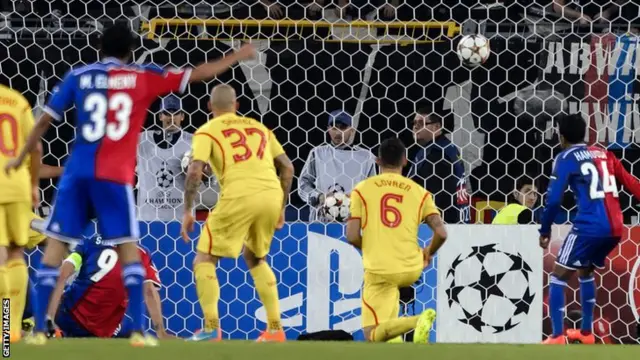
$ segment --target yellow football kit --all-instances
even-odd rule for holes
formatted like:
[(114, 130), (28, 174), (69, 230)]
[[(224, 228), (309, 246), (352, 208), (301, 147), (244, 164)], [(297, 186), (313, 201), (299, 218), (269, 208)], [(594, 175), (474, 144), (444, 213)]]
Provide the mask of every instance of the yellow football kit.
[(419, 226), (427, 216), (439, 213), (434, 203), (432, 195), (415, 182), (398, 174), (383, 173), (360, 182), (352, 192), (350, 208), (351, 218), (360, 218), (362, 231), (362, 250), (365, 273), (362, 297), (362, 319), (363, 327), (373, 326), (397, 318), (399, 311), (399, 288), (409, 286), (418, 280), (423, 270), (423, 254), (417, 239)]
[(193, 160), (199, 160), (210, 164), (220, 184), (221, 191), (218, 203), (207, 219), (196, 248), (200, 252), (221, 257), (238, 258), (244, 244), (259, 258), (267, 255), (283, 205), (283, 194), (280, 182), (275, 169), (274, 159), (284, 153), (283, 148), (271, 131), (256, 120), (231, 114), (226, 114), (213, 119), (198, 129), (193, 138)]
[[(0, 246), (8, 246), (12, 244), (19, 246), (25, 246), (28, 241), (28, 232), (31, 219), (31, 182), (28, 161), (23, 166), (7, 175), (4, 171), (0, 171), (0, 222)], [(26, 99), (20, 93), (0, 84), (0, 169), (4, 169), (5, 165), (11, 160), (17, 157), (34, 125), (34, 120), (31, 107)]]

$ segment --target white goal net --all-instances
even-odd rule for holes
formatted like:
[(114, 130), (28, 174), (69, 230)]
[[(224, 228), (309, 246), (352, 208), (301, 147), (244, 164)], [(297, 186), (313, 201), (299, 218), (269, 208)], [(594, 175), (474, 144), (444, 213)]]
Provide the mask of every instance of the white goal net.
[[(150, 249), (162, 281), (163, 311), (169, 331), (185, 337), (202, 326), (191, 267), (195, 249), (179, 240), (179, 221), (167, 211), (180, 205), (184, 149), (174, 143), (163, 127), (162, 116), (183, 114), (182, 132), (191, 133), (209, 119), (207, 104), (209, 90), (218, 83), (231, 84), (239, 95), (240, 113), (258, 119), (273, 130), (297, 168), (285, 228), (277, 233), (269, 260), (277, 274), (285, 329), (290, 339), (311, 331), (342, 329), (359, 335), (362, 270), (359, 253), (343, 240), (343, 224), (326, 221), (323, 198), (335, 192), (349, 193), (354, 184), (376, 172), (370, 163), (380, 141), (396, 135), (408, 146), (410, 163), (406, 173), (433, 193), (445, 219), (461, 237), (450, 240), (468, 247), (450, 247), (445, 260), (430, 267), (415, 287), (403, 290), (401, 312), (416, 313), (429, 306), (441, 312), (432, 340), (456, 342), (455, 331), (477, 341), (536, 342), (524, 334), (534, 330), (538, 340), (550, 330), (546, 307), (546, 277), (553, 265), (553, 253), (538, 254), (536, 228), (531, 224), (514, 233), (530, 236), (529, 243), (509, 238), (515, 234), (488, 224), (513, 195), (517, 180), (529, 177), (540, 193), (532, 207), (534, 225), (540, 212), (554, 154), (560, 150), (552, 119), (562, 111), (582, 113), (590, 127), (586, 142), (608, 147), (619, 156), (629, 171), (639, 177), (640, 139), (638, 30), (640, 26), (638, 6), (630, 1), (614, 4), (576, 7), (568, 0), (564, 15), (557, 12), (551, 1), (490, 3), (471, 1), (401, 1), (352, 0), (344, 7), (285, 0), (266, 7), (257, 1), (37, 1), (0, 1), (0, 79), (27, 96), (38, 116), (52, 89), (68, 69), (99, 60), (94, 44), (101, 29), (116, 21), (127, 23), (141, 37), (133, 61), (175, 66), (192, 66), (221, 56), (247, 40), (259, 48), (259, 58), (241, 64), (208, 83), (191, 85), (171, 109), (159, 100), (151, 109), (145, 129), (148, 152), (137, 170), (148, 172), (151, 180), (136, 193), (153, 212), (140, 221), (143, 245)], [(604, 343), (636, 343), (640, 301), (640, 236), (636, 201), (623, 191), (620, 197), (628, 232), (599, 275), (595, 332)], [(222, 328), (226, 338), (254, 339), (266, 319), (243, 261), (226, 260), (220, 266)], [(74, 135), (72, 110), (64, 121), (46, 133), (44, 164), (62, 167)], [(491, 55), (485, 63), (473, 68), (462, 65), (455, 48), (463, 34), (481, 34), (490, 40)], [(580, 320), (577, 284), (571, 284), (566, 326), (577, 326)], [(213, 178), (202, 191), (201, 210), (215, 206), (217, 184)], [(56, 179), (42, 181), (44, 200), (40, 214), (46, 217), (56, 186)], [(415, 122), (415, 115), (425, 107), (443, 126)], [(571, 219), (574, 203), (567, 197), (559, 224)], [(477, 237), (479, 226), (492, 231), (496, 237)], [(419, 133), (424, 126), (436, 131), (433, 139)], [(421, 242), (429, 239), (430, 232), (425, 226), (420, 233)], [(553, 242), (558, 245), (565, 233), (559, 228)], [(478, 279), (459, 275), (466, 271), (481, 274)], [(32, 267), (40, 256), (31, 253)], [(529, 287), (513, 288), (524, 281)]]

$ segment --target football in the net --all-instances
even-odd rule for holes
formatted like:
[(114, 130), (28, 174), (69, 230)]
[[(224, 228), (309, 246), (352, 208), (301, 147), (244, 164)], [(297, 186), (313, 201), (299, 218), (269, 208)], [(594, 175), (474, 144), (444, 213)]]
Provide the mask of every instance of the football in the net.
[[(181, 166), (182, 170), (186, 175), (189, 165), (191, 164), (192, 158), (192, 154), (190, 150), (186, 152), (182, 155), (181, 162)], [(210, 177), (212, 174), (212, 170), (209, 164), (206, 164), (203, 169), (203, 172), (205, 176)]]
[(488, 58), (490, 54), (490, 47), (489, 40), (485, 37), (481, 35), (465, 35), (460, 40), (457, 46), (457, 54), (463, 64), (470, 67), (474, 67), (484, 63)]
[(350, 200), (348, 196), (343, 192), (335, 192), (326, 196), (324, 203), (322, 207), (322, 213), (326, 221), (331, 222), (342, 222), (346, 221), (349, 216), (349, 210)]

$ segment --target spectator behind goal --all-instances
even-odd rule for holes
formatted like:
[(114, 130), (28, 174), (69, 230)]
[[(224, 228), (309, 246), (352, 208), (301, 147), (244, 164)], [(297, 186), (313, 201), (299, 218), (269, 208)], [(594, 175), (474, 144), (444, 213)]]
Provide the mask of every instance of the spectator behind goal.
[[(162, 100), (161, 111), (159, 117), (162, 127), (144, 131), (141, 135), (138, 151), (137, 169), (138, 183), (138, 218), (143, 221), (172, 221), (179, 220), (182, 213), (185, 176), (182, 165), (182, 158), (190, 151), (193, 135), (182, 130), (182, 123), (185, 118), (180, 99), (174, 95), (169, 95)], [(200, 188), (201, 196), (200, 204), (212, 208), (217, 201), (217, 192), (206, 185), (206, 180)], [(216, 185), (215, 179), (209, 182)]]
[(356, 146), (349, 145), (355, 134), (355, 130), (352, 126), (352, 119), (349, 114), (340, 110), (332, 112), (329, 116), (327, 126), (331, 143), (319, 146), (312, 149), (302, 170), (298, 185), (298, 193), (302, 200), (309, 204), (310, 208), (309, 221), (323, 221), (322, 217), (318, 210), (324, 203), (326, 195), (335, 190), (342, 190), (346, 194), (350, 194), (355, 185), (367, 178), (376, 174), (375, 158), (369, 150)]
[(538, 199), (537, 188), (533, 179), (526, 175), (516, 180), (516, 186), (512, 193), (509, 197), (508, 204), (500, 210), (492, 222), (492, 224), (508, 225), (521, 224), (530, 224), (534, 222), (533, 210)]

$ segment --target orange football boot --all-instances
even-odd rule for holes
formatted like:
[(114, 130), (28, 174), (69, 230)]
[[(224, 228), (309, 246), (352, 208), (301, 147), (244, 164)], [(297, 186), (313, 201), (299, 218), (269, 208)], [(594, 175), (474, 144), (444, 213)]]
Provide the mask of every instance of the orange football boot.
[(582, 334), (581, 330), (577, 329), (571, 329), (567, 330), (567, 338), (569, 342), (578, 342), (582, 344), (591, 345), (595, 344), (595, 334), (591, 333), (587, 335)]
[(542, 344), (547, 345), (563, 345), (567, 344), (567, 340), (565, 336), (559, 336), (555, 337), (549, 337), (545, 340), (542, 343)]
[(22, 336), (21, 332), (17, 332), (13, 331), (15, 332), (10, 332), (10, 343), (17, 343), (21, 341), (22, 337)]
[(259, 342), (285, 342), (286, 338), (285, 334), (283, 330), (271, 331), (267, 330), (262, 333), (256, 341)]

